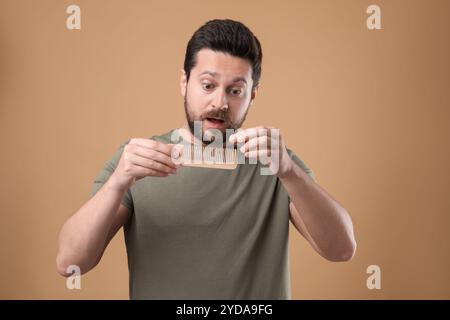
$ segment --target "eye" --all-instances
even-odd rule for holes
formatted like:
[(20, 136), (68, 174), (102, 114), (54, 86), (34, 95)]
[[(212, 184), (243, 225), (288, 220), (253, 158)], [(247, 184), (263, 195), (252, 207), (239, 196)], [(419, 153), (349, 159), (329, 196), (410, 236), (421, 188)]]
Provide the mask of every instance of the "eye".
[(242, 91), (242, 89), (238, 88), (234, 88), (230, 90), (230, 91), (232, 95), (237, 96), (241, 95)]
[(202, 86), (203, 89), (208, 91), (213, 89), (214, 87), (214, 85), (208, 82), (204, 82), (203, 81)]

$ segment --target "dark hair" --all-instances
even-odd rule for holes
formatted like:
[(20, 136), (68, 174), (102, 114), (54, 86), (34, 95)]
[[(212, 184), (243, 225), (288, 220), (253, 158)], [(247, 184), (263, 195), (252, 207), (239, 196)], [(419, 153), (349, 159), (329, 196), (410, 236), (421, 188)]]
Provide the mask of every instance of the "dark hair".
[(217, 19), (209, 21), (199, 28), (192, 36), (187, 45), (184, 63), (184, 70), (189, 81), (191, 69), (196, 66), (196, 57), (198, 52), (202, 49), (209, 49), (229, 54), (233, 56), (245, 59), (251, 63), (252, 71), (253, 86), (258, 85), (261, 74), (262, 52), (260, 42), (250, 30), (250, 29), (240, 22), (228, 19), (221, 20)]

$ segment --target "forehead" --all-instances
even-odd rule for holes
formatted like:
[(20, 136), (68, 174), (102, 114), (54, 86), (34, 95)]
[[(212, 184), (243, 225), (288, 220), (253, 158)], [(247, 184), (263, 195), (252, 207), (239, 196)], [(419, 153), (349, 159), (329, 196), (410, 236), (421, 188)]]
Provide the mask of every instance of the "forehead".
[(207, 71), (213, 72), (219, 74), (218, 75), (226, 78), (231, 77), (242, 77), (251, 80), (251, 74), (252, 70), (251, 65), (249, 61), (238, 57), (233, 56), (229, 54), (221, 52), (213, 51), (209, 49), (201, 49), (197, 54), (195, 67), (190, 71), (195, 74), (199, 75)]

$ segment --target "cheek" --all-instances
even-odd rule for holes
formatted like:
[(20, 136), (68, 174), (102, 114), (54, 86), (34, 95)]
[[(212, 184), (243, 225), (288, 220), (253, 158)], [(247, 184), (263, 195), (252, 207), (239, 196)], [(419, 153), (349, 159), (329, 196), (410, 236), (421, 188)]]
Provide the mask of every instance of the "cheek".
[(194, 110), (198, 113), (202, 111), (207, 105), (208, 107), (208, 99), (206, 95), (202, 92), (202, 89), (195, 86), (192, 86), (188, 88), (187, 94), (187, 98), (189, 102), (191, 109)]
[(247, 108), (244, 106), (241, 108), (240, 108), (236, 114), (235, 118), (236, 120), (240, 119), (245, 115), (246, 111)]
[(235, 119), (243, 117), (247, 111), (248, 107), (249, 107), (250, 99), (243, 99), (245, 100), (241, 101), (233, 106), (230, 106), (230, 112)]

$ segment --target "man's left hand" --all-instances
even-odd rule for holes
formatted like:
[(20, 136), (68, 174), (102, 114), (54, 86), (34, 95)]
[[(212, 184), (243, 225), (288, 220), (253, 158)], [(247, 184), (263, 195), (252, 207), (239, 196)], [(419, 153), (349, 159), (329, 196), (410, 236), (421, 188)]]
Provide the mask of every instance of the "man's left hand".
[(231, 143), (238, 143), (240, 150), (246, 158), (258, 160), (262, 165), (268, 165), (271, 172), (281, 178), (287, 175), (292, 170), (294, 163), (288, 154), (288, 153), (278, 128), (271, 127), (261, 126), (238, 131), (230, 136), (229, 141)]

